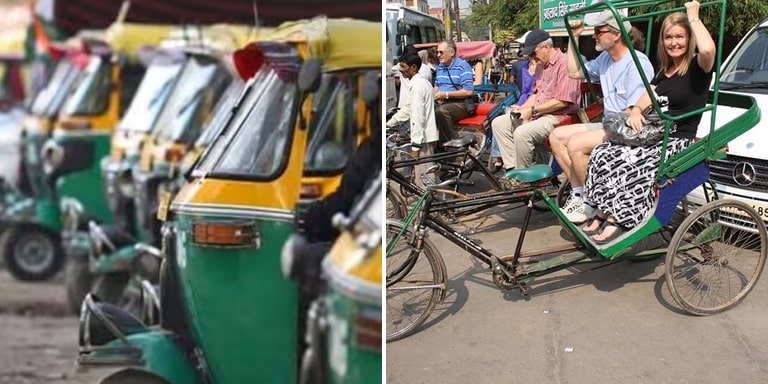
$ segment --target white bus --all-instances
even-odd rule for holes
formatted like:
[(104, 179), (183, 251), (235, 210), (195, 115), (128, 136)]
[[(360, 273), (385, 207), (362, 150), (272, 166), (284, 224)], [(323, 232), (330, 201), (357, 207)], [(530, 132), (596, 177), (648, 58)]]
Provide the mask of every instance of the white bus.
[[(387, 43), (392, 50), (395, 61), (402, 53), (403, 47), (408, 44), (435, 43), (445, 40), (445, 27), (441, 20), (437, 18), (400, 4), (386, 4), (386, 23), (387, 31), (391, 37)], [(395, 63), (389, 63), (391, 66)]]

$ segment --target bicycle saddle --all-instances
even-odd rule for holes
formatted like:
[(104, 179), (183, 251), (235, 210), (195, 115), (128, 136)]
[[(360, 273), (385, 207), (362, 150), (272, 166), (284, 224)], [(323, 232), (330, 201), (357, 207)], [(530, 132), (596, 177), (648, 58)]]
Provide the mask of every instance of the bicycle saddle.
[(455, 149), (454, 150), (469, 146), (473, 146), (477, 144), (477, 137), (473, 134), (468, 134), (460, 138), (451, 140), (449, 140), (441, 145), (445, 148)]

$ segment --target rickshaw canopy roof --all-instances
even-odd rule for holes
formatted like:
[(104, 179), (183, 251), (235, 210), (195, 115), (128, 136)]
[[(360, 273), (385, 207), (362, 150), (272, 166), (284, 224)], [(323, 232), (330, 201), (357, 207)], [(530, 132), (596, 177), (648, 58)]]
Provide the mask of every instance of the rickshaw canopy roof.
[(346, 18), (342, 19), (330, 19), (322, 17), (281, 24), (266, 40), (292, 43), (306, 46), (306, 50), (298, 48), (303, 59), (321, 59), (324, 63), (323, 70), (330, 71), (353, 68), (381, 68), (382, 59), (381, 44), (382, 38), (381, 23), (372, 22)]
[[(492, 41), (474, 41), (470, 42), (456, 42), (457, 53), (459, 57), (465, 60), (470, 59), (475, 59), (492, 58), (496, 47)], [(426, 49), (436, 47), (440, 43), (420, 43), (413, 46), (418, 49)]]

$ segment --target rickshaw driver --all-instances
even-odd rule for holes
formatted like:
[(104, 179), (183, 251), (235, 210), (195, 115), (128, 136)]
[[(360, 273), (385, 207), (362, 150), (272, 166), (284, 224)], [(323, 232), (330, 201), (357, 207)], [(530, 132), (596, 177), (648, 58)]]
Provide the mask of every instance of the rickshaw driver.
[[(584, 64), (592, 81), (599, 78), (604, 99), (604, 113), (629, 112), (630, 107), (636, 103), (645, 92), (644, 84), (629, 52), (629, 47), (623, 39), (617, 22), (609, 9), (601, 12), (592, 24), (594, 31), (596, 50), (602, 51), (597, 58)], [(604, 141), (604, 132), (602, 123), (589, 123), (564, 126), (552, 131), (549, 137), (552, 153), (571, 183), (572, 193), (562, 209), (568, 219), (575, 224), (583, 223), (597, 211), (590, 206), (589, 212), (582, 196), (586, 177), (588, 158), (593, 148)], [(580, 68), (577, 48), (570, 41), (567, 53), (567, 62), (569, 77), (577, 79), (586, 79)], [(654, 70), (650, 61), (644, 53), (638, 51), (636, 54), (647, 79), (654, 77)], [(574, 21), (571, 26), (575, 39), (579, 38), (584, 29), (583, 21)], [(629, 21), (624, 21), (623, 26), (626, 31), (630, 31), (632, 27)]]

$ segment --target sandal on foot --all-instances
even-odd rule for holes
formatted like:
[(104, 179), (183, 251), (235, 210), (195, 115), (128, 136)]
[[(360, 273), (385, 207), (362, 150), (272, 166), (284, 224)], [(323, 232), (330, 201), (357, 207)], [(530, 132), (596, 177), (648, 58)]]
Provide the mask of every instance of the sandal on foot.
[(496, 162), (489, 168), (489, 172), (490, 170), (491, 174), (495, 174), (502, 170), (503, 168), (503, 164), (504, 163)]
[(600, 234), (602, 234), (611, 227), (616, 228), (607, 237), (600, 239), (596, 239), (594, 235), (590, 237), (592, 241), (599, 245), (604, 245), (609, 243), (615, 240), (625, 232), (628, 230), (616, 222), (609, 221), (607, 219)]
[[(602, 217), (597, 215), (587, 220), (586, 224), (582, 227), (582, 231), (585, 235), (590, 236), (598, 234), (602, 232), (607, 222), (607, 218)], [(594, 226), (595, 222), (599, 224), (593, 229), (587, 229)]]

